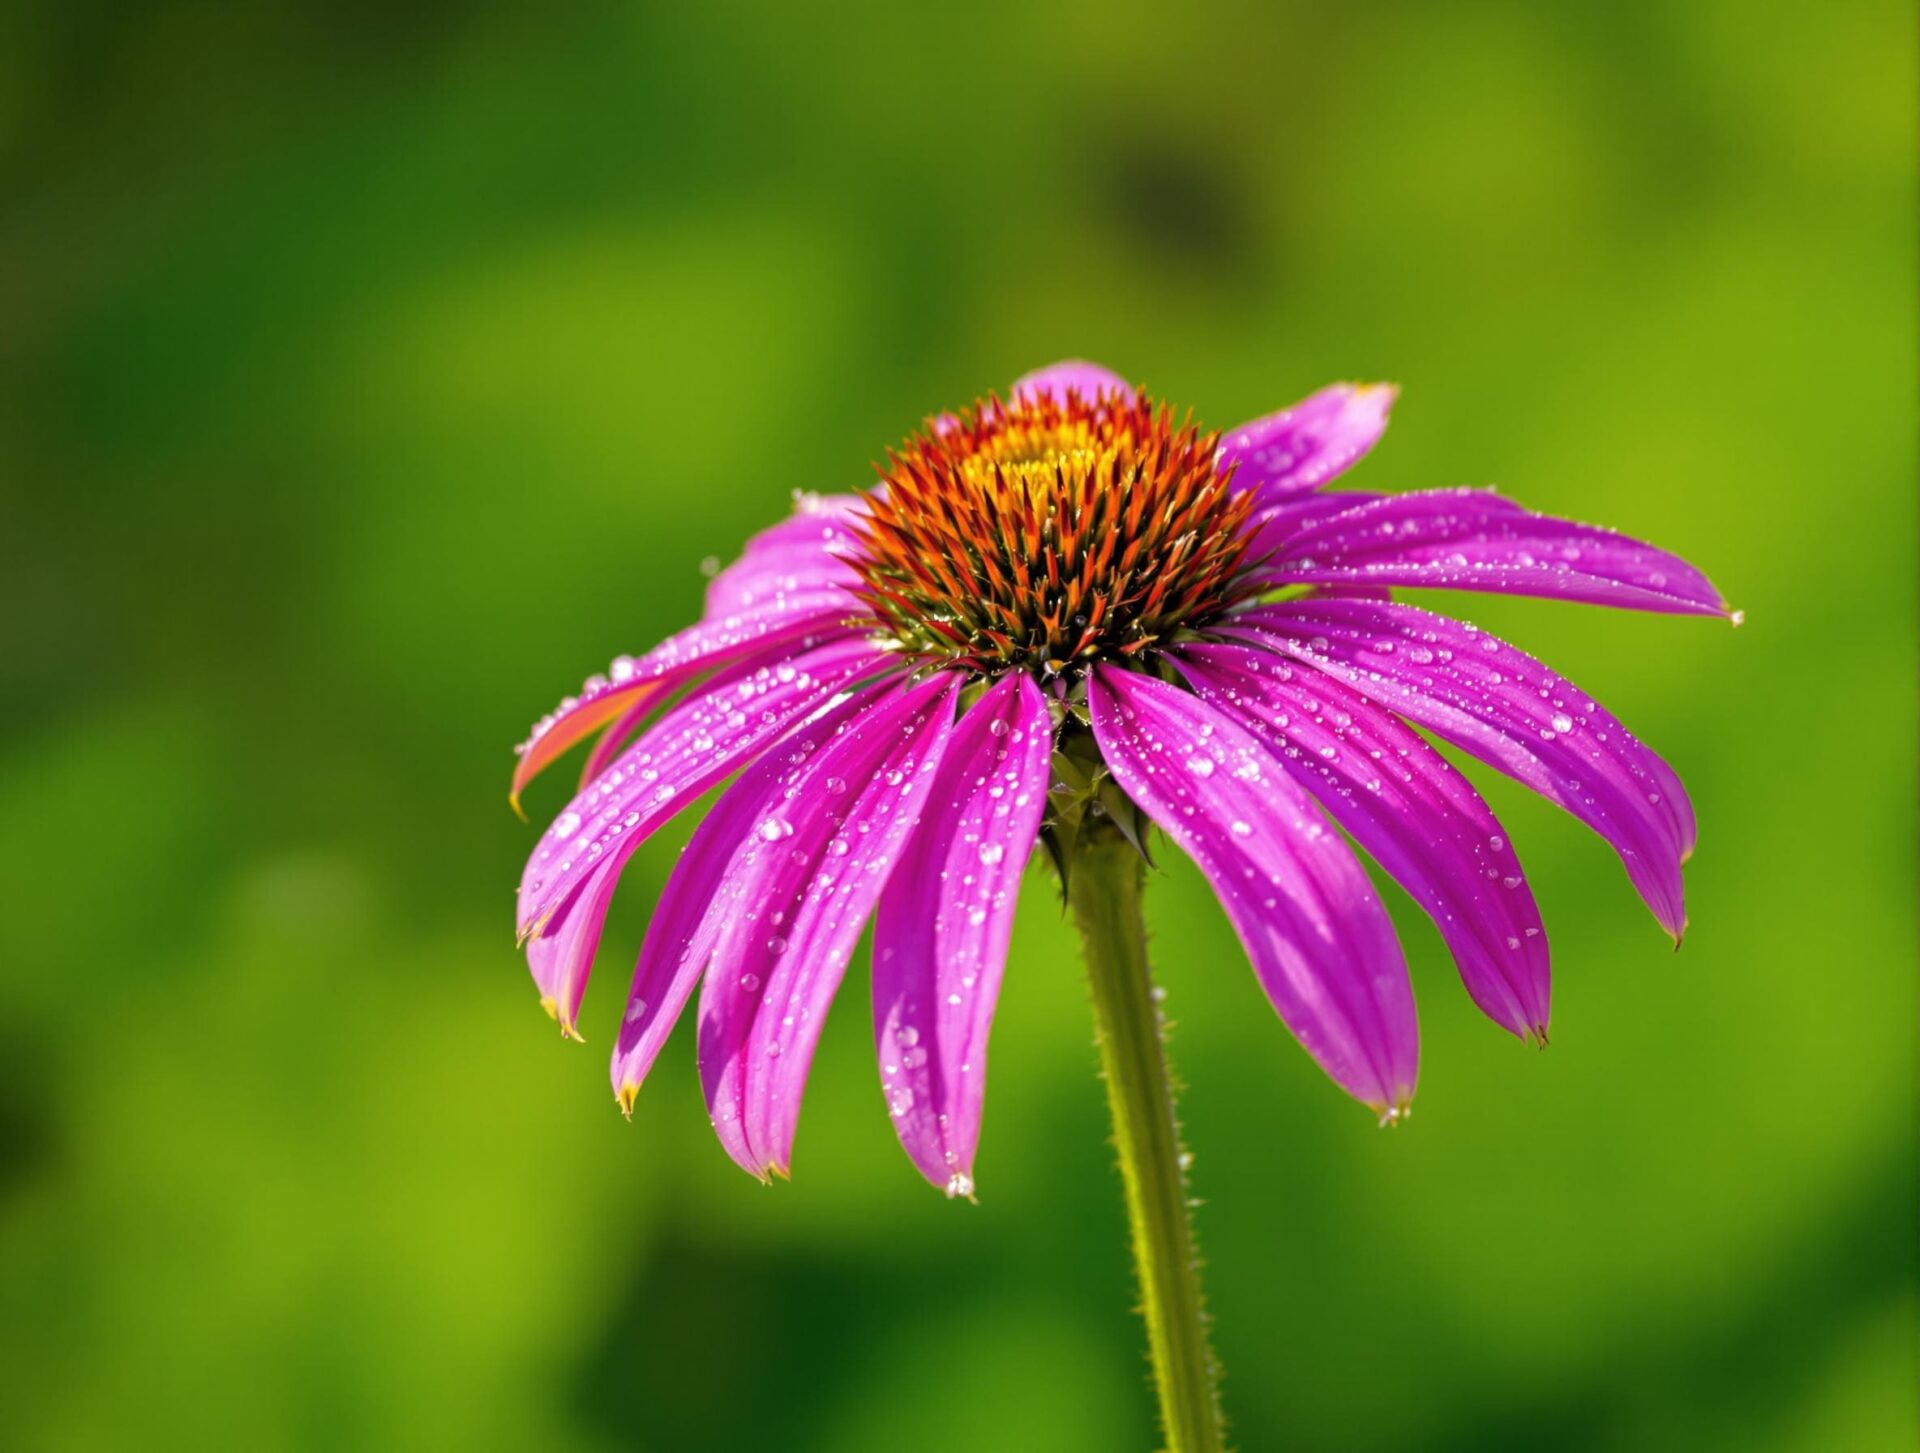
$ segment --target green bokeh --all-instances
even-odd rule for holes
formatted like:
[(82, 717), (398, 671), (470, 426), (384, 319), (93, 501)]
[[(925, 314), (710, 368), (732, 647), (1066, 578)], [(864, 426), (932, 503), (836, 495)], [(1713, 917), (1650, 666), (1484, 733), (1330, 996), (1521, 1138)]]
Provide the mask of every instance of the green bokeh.
[(1749, 616), (1745, 627), (1487, 599), (1445, 602), (1549, 658), (1628, 720), (1687, 776), (1702, 822), (1686, 948), (1675, 957), (1596, 838), (1502, 780), (1486, 786), (1522, 851), (1557, 945), (1555, 1047), (1530, 1053), (1474, 1014), (1426, 921), (1396, 901), (1424, 1012), (1424, 1081), (1412, 1124), (1381, 1134), (1286, 1039), (1196, 872), (1174, 862), (1151, 888), (1235, 1435), (1246, 1449), (1909, 1449), (1914, 1443), (1915, 27), (1907, 5), (1244, 5), (1204, 7), (690, 7), (12, 6), (0, 26), (0, 862), (11, 895), (0, 1003), (0, 1442), (29, 1448), (1122, 1449), (1146, 1447), (1151, 1417), (1083, 991), (1049, 883), (1030, 880), (998, 1021), (977, 1208), (930, 1193), (892, 1142), (853, 982), (815, 1067), (792, 1186), (756, 1187), (711, 1142), (683, 1034), (624, 1124), (603, 1074), (624, 969), (682, 833), (636, 856), (576, 1048), (540, 1017), (510, 941), (510, 890), (534, 835), (505, 811), (506, 746), (581, 676), (668, 633), (698, 610), (701, 557), (728, 555), (799, 487), (845, 487), (921, 416), (1064, 354), (1101, 358), (1224, 425), (1344, 376), (1398, 379), (1403, 403), (1363, 478), (1377, 488), (1496, 482), (1534, 505), (1646, 534), (1700, 562)]

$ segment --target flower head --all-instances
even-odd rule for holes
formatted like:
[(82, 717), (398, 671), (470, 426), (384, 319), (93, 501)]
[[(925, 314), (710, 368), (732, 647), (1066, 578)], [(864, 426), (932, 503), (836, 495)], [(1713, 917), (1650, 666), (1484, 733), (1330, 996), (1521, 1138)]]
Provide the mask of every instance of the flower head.
[(1211, 623), (1255, 588), (1242, 566), (1253, 498), (1230, 487), (1232, 470), (1219, 467), (1219, 437), (1173, 420), (1172, 412), (1139, 393), (1109, 389), (1086, 394), (1025, 390), (1006, 405), (992, 397), (958, 417), (943, 417), (893, 455), (855, 523), (860, 545), (849, 557), (862, 579), (855, 593), (907, 653), (986, 675), (1017, 668), (1050, 678), (1097, 661), (1135, 659), (1154, 645)]
[(522, 749), (513, 791), (596, 730), (579, 793), (541, 837), (520, 884), (519, 925), (542, 1001), (570, 1035), (621, 866), (649, 832), (731, 777), (674, 869), (643, 943), (613, 1054), (615, 1095), (627, 1107), (696, 987), (700, 1070), (717, 1135), (753, 1174), (787, 1173), (801, 1095), (822, 1022), (870, 919), (875, 1039), (887, 1109), (914, 1164), (949, 1195), (971, 1193), (991, 1022), (1023, 868), (1043, 840), (1068, 864), (1073, 836), (1091, 820), (1163, 830), (1209, 878), (1280, 1018), (1337, 1083), (1388, 1120), (1405, 1111), (1416, 1081), (1417, 1029), (1401, 946), (1348, 840), (1374, 858), (1434, 919), (1477, 1005), (1516, 1036), (1544, 1040), (1548, 1023), (1548, 940), (1509, 838), (1482, 798), (1417, 727), (1528, 785), (1595, 829), (1616, 849), (1636, 890), (1677, 943), (1685, 924), (1680, 868), (1695, 842), (1692, 811), (1676, 775), (1592, 698), (1525, 654), (1475, 627), (1395, 601), (1394, 591), (1428, 587), (1524, 594), (1684, 614), (1732, 615), (1707, 579), (1681, 559), (1610, 531), (1533, 514), (1489, 491), (1450, 490), (1390, 495), (1323, 489), (1378, 440), (1394, 395), (1387, 387), (1339, 385), (1221, 436), (1206, 432), (1105, 370), (1077, 362), (1044, 370), (960, 413), (939, 416), (892, 454), (867, 493), (806, 498), (710, 583), (703, 620), (639, 658), (621, 657), (540, 723)]

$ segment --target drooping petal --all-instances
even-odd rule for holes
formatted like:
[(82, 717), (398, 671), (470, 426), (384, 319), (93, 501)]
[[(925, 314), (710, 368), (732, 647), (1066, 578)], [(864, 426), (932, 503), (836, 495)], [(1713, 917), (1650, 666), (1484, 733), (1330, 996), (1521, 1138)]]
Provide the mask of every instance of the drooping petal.
[[(577, 789), (584, 791), (598, 778), (633, 740), (640, 728), (663, 707), (672, 694), (672, 690), (637, 696), (631, 706), (598, 733), (583, 760)], [(782, 660), (792, 660), (819, 647), (863, 638), (868, 633), (856, 624), (843, 623), (833, 627), (811, 631), (800, 637), (776, 637), (774, 646), (746, 659), (773, 666)], [(703, 674), (695, 670), (674, 683), (674, 689)], [(850, 617), (857, 609), (857, 603), (849, 602), (846, 614)]]
[(619, 864), (610, 864), (561, 907), (539, 934), (528, 940), (526, 948), (530, 971), (540, 992), (541, 1004), (569, 1038), (580, 1039), (577, 1027), (578, 1010), (603, 931), (605, 920), (619, 877)]
[(879, 902), (875, 925), (873, 991), (876, 1046), (888, 1108), (902, 1144), (925, 1178), (951, 1195), (970, 1195), (981, 1120), (988, 1038), (1013, 925), (1019, 882), (1036, 842), (1047, 799), (1053, 730), (1044, 695), (1029, 676), (1018, 672), (1004, 678), (963, 715), (928, 786), (923, 816)]
[(727, 668), (676, 704), (574, 799), (546, 830), (528, 861), (519, 888), (517, 924), (525, 936), (606, 865), (623, 863), (636, 845), (800, 719), (814, 711), (847, 684), (892, 664), (894, 658), (862, 639), (849, 637), (794, 655), (784, 643)]
[(879, 683), (801, 724), (754, 761), (719, 798), (694, 833), (667, 880), (639, 954), (610, 1070), (617, 1100), (628, 1110), (709, 961), (714, 945), (731, 912), (737, 911), (742, 880), (736, 866), (790, 781), (807, 761), (863, 714), (885, 703), (898, 684)]
[(577, 791), (585, 792), (631, 742), (635, 734), (664, 704), (664, 694), (642, 696), (598, 733), (583, 760)]
[(835, 737), (788, 773), (728, 875), (721, 926), (700, 996), (699, 1066), (716, 1132), (734, 1160), (755, 1176), (787, 1172), (800, 1100), (818, 1036), (858, 938), (920, 812), (952, 727), (953, 703), (961, 678), (947, 672), (918, 685), (875, 697)]
[(1471, 784), (1421, 737), (1380, 706), (1326, 674), (1255, 647), (1204, 644), (1182, 648), (1174, 658), (1197, 692), (1263, 740), (1295, 779), (1432, 917), (1450, 948), (1470, 995), (1488, 1016), (1521, 1038), (1546, 1037), (1551, 976), (1547, 943), (1536, 904), (1503, 828)]
[(806, 599), (819, 590), (858, 582), (858, 574), (843, 560), (843, 553), (858, 546), (853, 526), (861, 497), (850, 494), (822, 495), (797, 495), (794, 515), (749, 540), (740, 558), (717, 574), (706, 591), (705, 612), (710, 618), (760, 608), (777, 599)]
[(1406, 605), (1320, 598), (1267, 607), (1237, 617), (1231, 633), (1245, 634), (1333, 675), (1345, 684), (1513, 777), (1591, 826), (1616, 849), (1635, 887), (1657, 919), (1677, 940), (1686, 926), (1681, 866), (1695, 844), (1692, 806), (1675, 772), (1589, 695), (1515, 647), (1464, 623)]
[(1304, 584), (1444, 588), (1537, 596), (1669, 613), (1730, 615), (1732, 610), (1707, 578), (1682, 558), (1613, 531), (1537, 514), (1487, 490), (1459, 489), (1386, 496), (1305, 524), (1260, 566), (1259, 577), (1269, 585)]
[(1197, 863), (1218, 894), (1272, 1003), (1293, 1034), (1340, 1086), (1387, 1117), (1398, 1115), (1413, 1094), (1417, 1068), (1417, 1023), (1405, 962), (1390, 922), (1353, 853), (1255, 736), (1213, 705), (1154, 678), (1101, 666), (1094, 671), (1089, 691), (1093, 731), (1103, 759), (1124, 791)]
[(1068, 360), (1028, 373), (1016, 381), (1011, 392), (1015, 402), (1037, 397), (1050, 397), (1063, 405), (1071, 392), (1088, 402), (1113, 393), (1131, 395), (1134, 388), (1123, 378), (1102, 366), (1079, 360)]
[(1256, 490), (1273, 503), (1293, 493), (1319, 488), (1366, 455), (1384, 431), (1397, 390), (1391, 385), (1342, 383), (1322, 389), (1289, 409), (1248, 422), (1224, 434), (1220, 451), (1221, 466), (1233, 465), (1236, 486)]
[(787, 598), (763, 608), (700, 622), (674, 635), (641, 658), (618, 657), (607, 675), (590, 676), (577, 696), (565, 697), (554, 711), (536, 723), (529, 738), (516, 749), (519, 757), (511, 784), (511, 800), (518, 811), (520, 793), (544, 768), (591, 733), (625, 715), (648, 700), (663, 700), (666, 691), (775, 641), (843, 634), (841, 624), (849, 614), (849, 599), (842, 589), (826, 588), (805, 596)]

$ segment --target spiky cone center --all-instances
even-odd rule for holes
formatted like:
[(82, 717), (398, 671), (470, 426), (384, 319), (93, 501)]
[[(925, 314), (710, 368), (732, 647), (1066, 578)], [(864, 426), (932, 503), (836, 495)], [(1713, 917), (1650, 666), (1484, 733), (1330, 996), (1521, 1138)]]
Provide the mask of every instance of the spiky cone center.
[(861, 545), (851, 559), (863, 580), (857, 591), (879, 627), (913, 655), (937, 658), (987, 674), (1021, 668), (1046, 678), (1075, 672), (1101, 660), (1127, 660), (1215, 620), (1248, 592), (1239, 584), (1252, 502), (1217, 464), (1218, 438), (1139, 393), (1090, 397), (989, 397), (958, 417), (937, 421), (890, 454), (857, 528)]

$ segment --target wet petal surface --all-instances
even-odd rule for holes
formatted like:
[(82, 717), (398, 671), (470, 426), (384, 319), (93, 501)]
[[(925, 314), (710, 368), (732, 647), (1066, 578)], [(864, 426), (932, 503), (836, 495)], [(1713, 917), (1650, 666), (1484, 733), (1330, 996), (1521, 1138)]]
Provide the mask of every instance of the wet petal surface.
[(1692, 806), (1675, 772), (1589, 695), (1525, 653), (1474, 626), (1410, 606), (1368, 601), (1294, 601), (1246, 613), (1231, 627), (1334, 676), (1348, 686), (1501, 770), (1561, 806), (1599, 833), (1617, 851), (1635, 887), (1665, 929), (1677, 939), (1686, 926), (1681, 866), (1695, 844)]
[(927, 799), (927, 785), (949, 738), (959, 677), (945, 674), (877, 699), (782, 780), (750, 834), (711, 913), (723, 918), (700, 999), (699, 1056), (702, 1079), (718, 1136), (735, 1160), (753, 1174), (787, 1173), (802, 1092), (824, 1019), (863, 928)]
[(1379, 705), (1327, 675), (1269, 651), (1230, 645), (1201, 645), (1181, 649), (1176, 659), (1201, 698), (1216, 703), (1267, 744), (1283, 766), (1430, 915), (1450, 948), (1470, 995), (1489, 1016), (1520, 1038), (1544, 1037), (1548, 1020), (1550, 969), (1547, 942), (1536, 904), (1505, 830), (1469, 782), (1419, 735)]
[(879, 902), (875, 928), (873, 994), (876, 1047), (888, 1111), (904, 1148), (927, 1179), (953, 1196), (970, 1194), (980, 1128), (988, 1039), (1015, 915), (1019, 882), (1034, 847), (1047, 800), (1053, 731), (1044, 696), (1029, 677), (1007, 675), (962, 716), (927, 792), (925, 812)]
[(1199, 866), (1219, 896), (1274, 1007), (1298, 1040), (1339, 1085), (1386, 1117), (1398, 1114), (1411, 1099), (1417, 1071), (1417, 1025), (1406, 965), (1390, 922), (1353, 853), (1260, 741), (1228, 716), (1185, 690), (1139, 674), (1100, 666), (1093, 674), (1089, 697), (1094, 734), (1103, 758), (1123, 789)]

